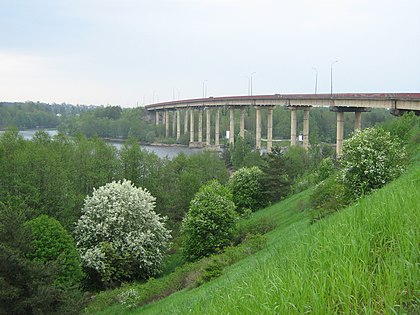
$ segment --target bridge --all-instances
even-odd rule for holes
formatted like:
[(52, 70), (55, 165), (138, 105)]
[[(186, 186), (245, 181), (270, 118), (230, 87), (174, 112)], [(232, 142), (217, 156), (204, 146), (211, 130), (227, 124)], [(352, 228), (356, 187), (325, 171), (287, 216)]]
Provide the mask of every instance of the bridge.
[[(254, 107), (256, 111), (256, 149), (261, 149), (261, 108), (267, 108), (267, 151), (271, 152), (273, 141), (272, 137), (273, 125), (273, 109), (279, 105), (291, 111), (291, 124), (290, 141), (291, 145), (296, 145), (297, 135), (297, 110), (303, 110), (303, 145), (306, 150), (309, 146), (309, 112), (312, 107), (328, 107), (337, 114), (337, 126), (336, 149), (337, 157), (341, 157), (342, 153), (344, 122), (344, 112), (350, 112), (355, 114), (355, 129), (361, 129), (361, 114), (373, 108), (389, 109), (393, 115), (400, 115), (408, 111), (414, 111), (418, 116), (420, 112), (420, 93), (345, 93), (343, 94), (285, 94), (263, 95), (218, 97), (199, 98), (156, 103), (145, 106), (146, 110), (155, 114), (156, 126), (162, 122), (165, 126), (165, 136), (169, 136), (170, 117), (172, 112), (174, 137), (179, 141), (181, 134), (181, 116), (184, 115), (184, 133), (190, 132), (190, 147), (214, 146), (219, 147), (219, 130), (220, 108), (229, 109), (230, 114), (229, 137), (229, 143), (234, 145), (235, 125), (234, 119), (235, 110), (240, 110), (240, 121), (239, 134), (243, 139), (245, 130), (244, 121), (246, 108)], [(212, 111), (215, 113), (214, 144), (211, 140), (210, 120)], [(206, 135), (205, 142), (203, 142), (203, 110), (206, 114)], [(195, 120), (196, 112), (198, 112), (198, 139), (195, 133)]]

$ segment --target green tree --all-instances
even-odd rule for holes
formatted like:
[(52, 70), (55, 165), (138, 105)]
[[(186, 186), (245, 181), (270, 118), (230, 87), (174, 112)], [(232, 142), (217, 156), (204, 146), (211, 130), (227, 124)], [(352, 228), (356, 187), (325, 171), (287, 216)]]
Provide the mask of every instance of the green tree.
[(124, 281), (138, 279), (145, 279), (156, 274), (159, 270), (165, 253), (169, 245), (170, 232), (164, 226), (164, 218), (162, 218), (153, 211), (155, 204), (155, 199), (148, 191), (136, 187), (129, 181), (125, 180), (121, 182), (113, 182), (94, 190), (92, 196), (86, 197), (82, 216), (77, 223), (75, 230), (76, 239), (82, 262), (92, 280), (99, 278), (102, 283), (109, 286)]
[(230, 179), (228, 186), (233, 196), (233, 200), (236, 206), (239, 213), (243, 213), (248, 209), (253, 211), (257, 210), (262, 207), (266, 204), (265, 199), (265, 195), (263, 192), (263, 186), (262, 181), (264, 174), (258, 167), (252, 167), (248, 168), (244, 167), (236, 171)]
[(202, 187), (191, 202), (189, 211), (185, 217), (183, 222), (181, 231), (183, 236), (183, 254), (187, 260), (193, 261), (221, 250), (232, 242), (232, 238), (236, 227), (236, 223), (237, 215), (230, 191), (215, 179)]
[(265, 157), (265, 161), (266, 163), (262, 169), (264, 173), (263, 184), (263, 190), (267, 196), (267, 200), (273, 202), (277, 201), (283, 198), (289, 194), (291, 185), (291, 181), (288, 172), (287, 163), (283, 153), (281, 149), (277, 147), (274, 147), (271, 153), (267, 154)]
[(30, 258), (33, 251), (32, 245), (35, 238), (29, 229), (24, 228), (23, 224), (28, 217), (29, 210), (22, 201), (15, 197), (11, 197), (5, 202), (0, 202), (0, 314), (76, 314), (80, 313), (82, 299), (79, 290), (66, 289), (56, 283), (57, 276), (55, 267)]
[(39, 262), (45, 265), (52, 265), (57, 270), (54, 277), (56, 284), (69, 288), (80, 285), (83, 275), (80, 259), (76, 247), (75, 243), (72, 237), (57, 220), (46, 215), (42, 215), (27, 222), (23, 225), (30, 230), (33, 236), (32, 244), (32, 248), (28, 256), (31, 260)]

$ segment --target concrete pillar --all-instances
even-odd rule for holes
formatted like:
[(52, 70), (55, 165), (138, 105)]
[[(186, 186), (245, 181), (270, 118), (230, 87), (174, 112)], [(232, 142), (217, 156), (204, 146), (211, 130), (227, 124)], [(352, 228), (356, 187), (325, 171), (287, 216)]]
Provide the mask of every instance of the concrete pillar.
[(211, 113), (209, 108), (207, 108), (206, 111), (206, 145), (209, 146), (210, 146), (211, 142), (210, 135), (211, 128), (210, 119)]
[(243, 140), (244, 139), (245, 133), (244, 134), (245, 129), (244, 122), (245, 112), (245, 108), (241, 108), (240, 111), (240, 136)]
[(304, 149), (308, 150), (309, 148), (309, 109), (304, 109), (303, 118), (303, 145)]
[(159, 111), (155, 111), (155, 119), (156, 125), (159, 125)]
[(202, 120), (203, 120), (202, 110), (200, 107), (198, 114), (199, 114), (198, 119), (198, 142), (201, 144), (203, 140), (203, 124)]
[(230, 145), (234, 145), (234, 113), (234, 109), (232, 106), (230, 109), (230, 126), (229, 139), (229, 143)]
[(361, 130), (361, 113), (360, 111), (356, 111), (355, 114), (354, 126), (354, 130)]
[(295, 108), (292, 108), (291, 111), (291, 135), (290, 142), (291, 146), (295, 146), (296, 145), (297, 129), (297, 112)]
[(272, 140), (273, 122), (273, 107), (269, 107), (268, 109), (268, 113), (267, 130), (267, 151), (269, 154), (272, 150)]
[(342, 154), (343, 137), (344, 125), (344, 112), (338, 111), (337, 114), (337, 130), (336, 149), (336, 154), (337, 158), (341, 158)]
[(177, 111), (173, 111), (172, 124), (172, 137), (175, 137), (176, 133), (176, 128), (177, 124), (176, 126), (177, 118)]
[(168, 111), (164, 111), (165, 123), (165, 137), (169, 137), (169, 113)]
[(258, 106), (254, 107), (256, 108), (256, 149), (259, 150), (261, 149), (261, 108)]
[(215, 145), (218, 146), (219, 144), (219, 130), (220, 114), (220, 110), (218, 107), (216, 111), (215, 124)]
[(180, 140), (181, 132), (181, 112), (178, 110), (176, 110), (177, 125), (176, 132), (176, 140), (178, 141)]
[(194, 111), (192, 108), (190, 111), (190, 144), (193, 143), (194, 143)]
[(186, 109), (184, 115), (184, 134), (188, 133), (188, 111), (189, 113), (188, 109)]

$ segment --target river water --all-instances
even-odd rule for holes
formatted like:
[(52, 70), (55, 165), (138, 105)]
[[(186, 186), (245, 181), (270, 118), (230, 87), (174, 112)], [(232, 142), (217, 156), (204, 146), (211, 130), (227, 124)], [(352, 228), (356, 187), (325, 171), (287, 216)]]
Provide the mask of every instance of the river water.
[[(161, 158), (167, 157), (171, 159), (175, 157), (182, 152), (187, 155), (190, 155), (195, 153), (199, 153), (203, 151), (203, 149), (197, 148), (190, 148), (182, 146), (170, 146), (148, 145), (141, 145), (142, 148), (150, 152), (153, 152)], [(19, 132), (25, 139), (29, 140), (33, 137), (37, 130), (23, 130)], [(123, 146), (123, 142), (106, 141), (119, 149)], [(58, 131), (56, 130), (44, 130), (51, 136), (57, 135)], [(0, 134), (4, 132), (0, 131)]]

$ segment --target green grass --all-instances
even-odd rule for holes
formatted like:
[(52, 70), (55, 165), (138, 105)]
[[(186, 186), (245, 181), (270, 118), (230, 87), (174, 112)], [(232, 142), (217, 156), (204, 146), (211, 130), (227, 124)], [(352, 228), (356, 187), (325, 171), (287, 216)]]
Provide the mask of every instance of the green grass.
[(420, 314), (419, 246), (420, 242), (420, 168), (417, 162), (407, 173), (397, 180), (352, 206), (313, 225), (309, 224), (304, 212), (298, 210), (304, 208), (309, 192), (303, 192), (254, 214), (244, 225), (269, 219), (277, 224), (276, 229), (268, 233), (267, 246), (262, 250), (224, 269), (221, 276), (197, 288), (177, 292), (157, 302), (135, 309), (129, 309), (117, 303), (98, 314), (305, 314)]

